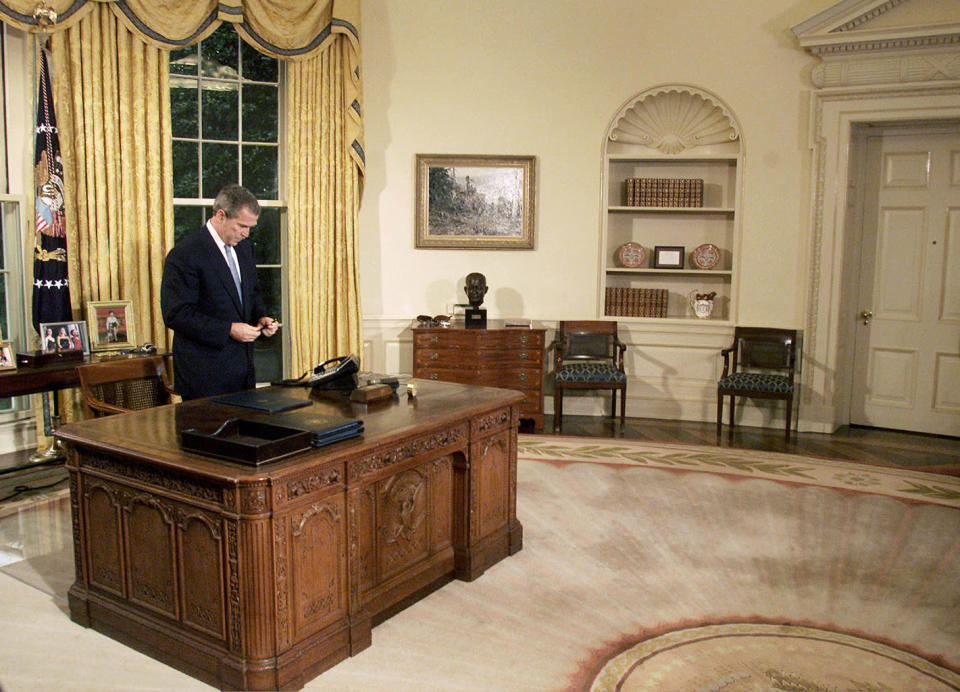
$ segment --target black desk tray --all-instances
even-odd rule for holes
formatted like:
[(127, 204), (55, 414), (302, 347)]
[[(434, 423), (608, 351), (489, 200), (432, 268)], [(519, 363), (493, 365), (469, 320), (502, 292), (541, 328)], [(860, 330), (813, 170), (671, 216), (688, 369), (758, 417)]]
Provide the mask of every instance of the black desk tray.
[(306, 430), (235, 418), (230, 418), (214, 433), (202, 433), (194, 429), (183, 430), (181, 434), (181, 445), (184, 450), (255, 466), (273, 461), (310, 448), (313, 434)]

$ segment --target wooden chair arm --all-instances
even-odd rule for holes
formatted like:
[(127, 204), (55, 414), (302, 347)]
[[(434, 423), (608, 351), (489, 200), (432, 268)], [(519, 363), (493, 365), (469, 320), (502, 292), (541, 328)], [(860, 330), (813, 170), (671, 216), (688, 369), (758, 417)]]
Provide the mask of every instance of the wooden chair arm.
[(128, 413), (130, 410), (103, 402), (85, 398), (84, 403), (89, 409), (109, 414), (120, 413)]
[(727, 377), (729, 373), (730, 363), (730, 354), (735, 351), (735, 347), (731, 346), (721, 350), (720, 354), (723, 358), (723, 369), (721, 375), (721, 379)]
[(616, 363), (619, 369), (622, 371), (624, 367), (624, 363), (623, 362), (626, 348), (626, 344), (622, 342), (616, 337), (614, 344), (617, 350), (616, 357)]

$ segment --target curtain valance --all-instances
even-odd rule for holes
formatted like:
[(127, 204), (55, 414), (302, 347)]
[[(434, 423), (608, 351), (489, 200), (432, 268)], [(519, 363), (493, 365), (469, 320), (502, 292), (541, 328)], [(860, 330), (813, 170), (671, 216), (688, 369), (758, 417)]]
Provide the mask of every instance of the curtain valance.
[(208, 36), (223, 22), (231, 22), (243, 38), (261, 52), (276, 58), (296, 61), (315, 56), (338, 34), (347, 36), (359, 53), (360, 0), (47, 0), (41, 3), (36, 0), (0, 0), (0, 20), (26, 31), (36, 31), (42, 27), (41, 16), (35, 16), (36, 7), (43, 6), (56, 13), (56, 21), (45, 30), (53, 32), (67, 28), (86, 16), (96, 4), (108, 4), (111, 10), (129, 30), (149, 43), (165, 49), (173, 49), (193, 44)]

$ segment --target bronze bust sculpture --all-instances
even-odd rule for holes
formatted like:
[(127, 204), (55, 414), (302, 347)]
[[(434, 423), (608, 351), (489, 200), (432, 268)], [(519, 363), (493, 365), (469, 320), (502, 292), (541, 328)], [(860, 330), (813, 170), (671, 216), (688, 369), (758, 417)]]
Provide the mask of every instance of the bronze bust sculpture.
[(472, 308), (478, 308), (483, 302), (484, 297), (488, 289), (485, 276), (481, 273), (477, 272), (472, 272), (466, 276), (464, 289), (467, 295), (470, 304)]

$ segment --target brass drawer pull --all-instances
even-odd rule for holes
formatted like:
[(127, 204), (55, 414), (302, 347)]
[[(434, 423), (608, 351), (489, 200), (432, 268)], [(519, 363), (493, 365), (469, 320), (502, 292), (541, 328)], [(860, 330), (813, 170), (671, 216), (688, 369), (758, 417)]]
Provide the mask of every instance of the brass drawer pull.
[(522, 359), (528, 359), (529, 355), (527, 352), (522, 352), (519, 354), (519, 358)]
[(525, 373), (520, 373), (518, 377), (519, 377), (520, 380), (526, 380), (527, 378), (527, 374)]
[(436, 373), (431, 373), (429, 377), (432, 380), (438, 380), (438, 374)]
[(436, 352), (432, 352), (429, 357), (431, 361), (432, 360), (436, 360), (439, 358), (439, 354)]
[(437, 335), (433, 335), (430, 340), (432, 344), (433, 343), (439, 343), (439, 336)]
[(521, 335), (520, 339), (521, 343), (527, 344), (528, 338), (526, 335)]

